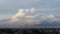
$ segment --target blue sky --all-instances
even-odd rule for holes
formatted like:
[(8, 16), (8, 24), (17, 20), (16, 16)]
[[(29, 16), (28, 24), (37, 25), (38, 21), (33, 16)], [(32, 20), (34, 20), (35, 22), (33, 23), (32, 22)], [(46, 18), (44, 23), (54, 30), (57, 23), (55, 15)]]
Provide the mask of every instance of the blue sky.
[[(15, 14), (18, 10), (18, 9), (25, 8), (25, 9), (28, 8), (26, 9), (33, 8), (40, 9), (41, 14), (51, 13), (56, 15), (59, 15), (60, 17), (59, 12), (60, 14), (60, 3), (59, 5), (60, 1), (60, 0), (0, 0), (0, 16), (1, 18), (4, 17), (2, 18), (6, 17), (10, 17), (10, 16)], [(43, 10), (44, 12), (42, 12)], [(44, 11), (44, 10), (45, 10), (46, 11)], [(57, 13), (58, 13), (59, 14), (57, 14)], [(5, 15), (6, 15), (6, 16), (5, 17)]]

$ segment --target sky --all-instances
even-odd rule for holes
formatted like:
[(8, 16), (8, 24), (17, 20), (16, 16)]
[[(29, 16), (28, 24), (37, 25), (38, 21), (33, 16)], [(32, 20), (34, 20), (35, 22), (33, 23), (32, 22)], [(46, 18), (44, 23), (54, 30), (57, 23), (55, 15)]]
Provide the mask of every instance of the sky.
[[(34, 8), (39, 9), (40, 13), (45, 14), (52, 14), (60, 16), (59, 13), (60, 15), (60, 3), (59, 5), (60, 1), (60, 0), (0, 0), (0, 18), (7, 18), (15, 14), (19, 9), (24, 8), (22, 9), (27, 9)], [(57, 13), (58, 13), (58, 14), (57, 15)]]
[[(54, 22), (55, 21), (60, 23), (59, 21), (60, 19), (60, 0), (0, 0), (0, 23), (2, 24), (8, 23), (9, 24), (13, 23), (14, 25), (16, 21), (17, 22), (19, 23), (19, 21), (21, 25), (21, 23), (25, 25), (25, 24), (29, 25), (36, 23), (34, 24), (40, 24), (40, 22), (45, 21), (45, 22), (49, 20), (49, 24), (50, 22)], [(25, 21), (27, 23), (24, 24)], [(23, 20), (23, 21), (22, 22), (22, 20)], [(4, 23), (4, 22), (5, 22), (6, 23)], [(33, 22), (34, 22), (35, 23), (33, 23)]]

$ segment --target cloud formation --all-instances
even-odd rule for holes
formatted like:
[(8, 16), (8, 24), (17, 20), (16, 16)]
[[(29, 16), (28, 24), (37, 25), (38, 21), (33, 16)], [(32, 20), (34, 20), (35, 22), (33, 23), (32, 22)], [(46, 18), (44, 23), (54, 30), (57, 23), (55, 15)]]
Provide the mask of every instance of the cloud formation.
[[(19, 18), (20, 16), (20, 18), (23, 17), (28, 17), (26, 16), (30, 13), (30, 14), (34, 12), (36, 10), (33, 8), (29, 9), (19, 9), (17, 13), (18, 14), (16, 14), (10, 18), (12, 18), (12, 20), (15, 20)], [(29, 17), (33, 17), (31, 16), (27, 16)]]
[[(35, 8), (31, 8), (31, 9), (19, 9), (17, 13), (8, 19), (10, 19), (0, 20), (1, 23), (4, 23), (5, 22), (5, 24), (9, 25), (10, 28), (12, 26), (12, 27), (22, 27), (23, 26), (23, 27), (32, 27), (33, 26), (34, 27), (34, 26), (37, 26), (39, 24), (41, 25), (41, 24), (45, 24), (45, 23), (51, 24), (51, 23), (56, 23), (56, 22), (59, 23), (60, 21), (59, 21), (60, 19), (57, 18), (54, 15), (51, 14), (50, 15), (42, 15), (40, 13), (36, 13), (37, 10)], [(32, 14), (33, 14), (33, 15)], [(8, 26), (7, 27), (8, 27)]]
[(34, 14), (36, 9), (34, 8), (30, 8), (32, 9), (19, 9), (18, 13), (11, 17), (12, 21), (20, 21), (20, 23), (23, 22), (27, 23), (25, 24), (30, 23), (28, 24), (32, 23), (30, 24), (35, 24), (35, 23), (39, 24), (41, 20), (47, 20), (48, 19), (52, 21), (56, 21), (54, 20), (58, 21), (57, 17), (56, 19), (54, 15), (50, 15), (46, 16), (40, 15), (40, 13), (35, 14), (33, 15), (29, 15), (32, 14), (34, 11)]

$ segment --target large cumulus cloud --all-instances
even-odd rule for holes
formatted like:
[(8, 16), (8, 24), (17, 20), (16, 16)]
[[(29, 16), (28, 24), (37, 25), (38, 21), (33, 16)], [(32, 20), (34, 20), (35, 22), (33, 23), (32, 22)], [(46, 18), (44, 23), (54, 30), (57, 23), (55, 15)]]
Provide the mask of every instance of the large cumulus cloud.
[(38, 24), (39, 28), (41, 24), (42, 26), (44, 23), (44, 26), (47, 24), (60, 23), (60, 19), (57, 18), (53, 15), (52, 14), (48, 15), (42, 15), (39, 13), (35, 13), (38, 11), (34, 8), (29, 8), (31, 9), (19, 9), (17, 13), (9, 18), (7, 19), (0, 20), (0, 22), (3, 29), (3, 27), (8, 28), (16, 28), (29, 27), (36, 27)]

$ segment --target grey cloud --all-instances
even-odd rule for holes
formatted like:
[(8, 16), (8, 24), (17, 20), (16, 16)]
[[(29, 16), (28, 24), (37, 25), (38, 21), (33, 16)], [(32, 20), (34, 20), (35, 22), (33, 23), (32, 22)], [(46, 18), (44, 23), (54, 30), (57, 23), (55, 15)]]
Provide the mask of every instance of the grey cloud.
[[(59, 27), (58, 23), (59, 25), (60, 23), (60, 21), (55, 21), (53, 22), (49, 19), (46, 20), (42, 19), (44, 20), (39, 19), (39, 21), (29, 22), (27, 22), (31, 20), (27, 18), (23, 18), (25, 19), (21, 19), (18, 21), (12, 22), (11, 20), (13, 19), (10, 19), (0, 20), (0, 25), (1, 23), (0, 28), (29, 28), (27, 27), (32, 28), (36, 27), (34, 28), (40, 27), (38, 28), (43, 27), (53, 27), (53, 28), (58, 26)], [(33, 21), (33, 20), (32, 19), (32, 21)]]

